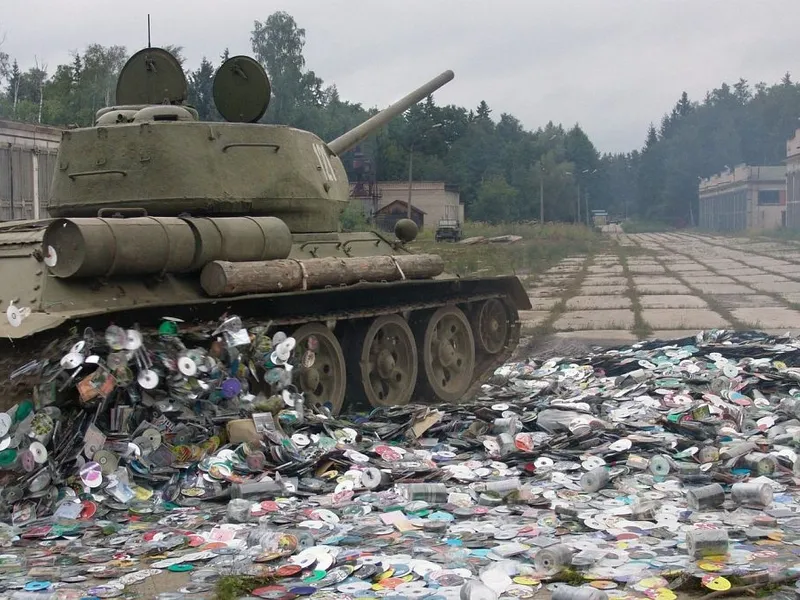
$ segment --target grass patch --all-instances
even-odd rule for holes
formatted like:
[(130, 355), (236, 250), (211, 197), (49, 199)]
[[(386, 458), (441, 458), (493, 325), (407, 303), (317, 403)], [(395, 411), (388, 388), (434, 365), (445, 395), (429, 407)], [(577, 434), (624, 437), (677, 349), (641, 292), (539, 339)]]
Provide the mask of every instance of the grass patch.
[(228, 575), (220, 578), (217, 583), (214, 596), (215, 600), (236, 600), (241, 597), (249, 595), (254, 589), (272, 584), (274, 580), (270, 578), (241, 575)]
[(665, 223), (657, 221), (635, 219), (626, 221), (621, 224), (623, 231), (628, 234), (643, 233), (654, 233), (675, 231), (675, 228)]
[(656, 254), (651, 250), (639, 247), (632, 253), (633, 247), (619, 246), (616, 250), (623, 270), (623, 274), (626, 278), (628, 283), (628, 290), (625, 294), (631, 301), (632, 309), (634, 313), (634, 324), (630, 331), (641, 340), (646, 339), (653, 331), (649, 324), (644, 320), (639, 295), (635, 288), (630, 269), (627, 261), (629, 256), (646, 256)]
[(759, 238), (765, 238), (769, 240), (778, 240), (796, 242), (800, 242), (800, 230), (796, 230), (785, 228), (780, 229), (768, 230), (756, 230), (745, 232), (747, 237), (758, 239)]
[(447, 242), (435, 243), (432, 231), (424, 231), (408, 248), (414, 252), (439, 254), (445, 260), (445, 271), (463, 276), (486, 274), (496, 275), (507, 274), (527, 275), (541, 272), (567, 256), (582, 254), (591, 254), (608, 245), (609, 240), (595, 231), (582, 225), (555, 223), (542, 225), (525, 224), (492, 225), (467, 222), (464, 226), (464, 238), (482, 236), (487, 238), (505, 235), (519, 235), (523, 239), (515, 243), (483, 243), (471, 245)]

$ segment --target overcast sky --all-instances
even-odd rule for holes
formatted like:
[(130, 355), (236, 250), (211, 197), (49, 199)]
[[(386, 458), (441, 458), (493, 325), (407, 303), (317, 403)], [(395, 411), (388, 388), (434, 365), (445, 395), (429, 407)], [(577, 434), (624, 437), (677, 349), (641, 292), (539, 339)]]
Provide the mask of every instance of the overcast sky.
[(3, 49), (27, 68), (37, 58), (52, 73), (56, 65), (69, 60), (69, 52), (92, 42), (125, 45), (131, 53), (146, 45), (146, 13), (151, 12), (153, 45), (176, 44), (184, 46), (189, 66), (195, 66), (204, 54), (215, 61), (227, 45), (232, 53), (250, 53), (249, 36), (255, 19), (264, 20), (275, 10), (287, 10), (306, 31), (305, 62), (327, 83), (335, 83), (344, 99), (362, 102), (366, 107), (386, 105), (447, 68), (455, 70), (456, 78), (435, 95), (436, 101), (472, 107), (486, 99), (496, 119), (505, 111), (514, 115), (530, 130), (552, 121), (569, 126), (578, 122), (601, 151), (625, 151), (641, 147), (649, 122), (657, 123), (685, 89), (694, 101), (722, 81), (776, 82), (788, 70), (800, 81), (800, 0), (398, 0), (242, 0), (142, 1), (121, 5), (95, 0), (1, 0), (0, 29), (5, 35)]

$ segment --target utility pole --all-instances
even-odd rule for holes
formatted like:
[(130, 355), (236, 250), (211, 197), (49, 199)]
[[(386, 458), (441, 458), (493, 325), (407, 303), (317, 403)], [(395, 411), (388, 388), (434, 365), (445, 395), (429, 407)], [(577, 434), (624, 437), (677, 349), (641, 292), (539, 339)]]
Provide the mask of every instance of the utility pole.
[(409, 173), (408, 190), (407, 213), (407, 218), (412, 220), (412, 180), (413, 158), (413, 141), (410, 148), (409, 159)]
[(540, 170), (540, 216), (539, 221), (540, 219), (540, 225), (544, 225), (544, 183), (543, 179), (544, 175), (544, 166), (540, 164), (541, 169)]
[(576, 208), (577, 208), (576, 220), (576, 224), (581, 222), (581, 187), (579, 182), (578, 181), (577, 186), (578, 192)]
[[(413, 181), (412, 177), (413, 161), (414, 141), (412, 141), (410, 145), (409, 158), (409, 177), (408, 190), (407, 213), (407, 218), (412, 220), (412, 189)], [(440, 128), (444, 125), (441, 123), (437, 123), (432, 125), (430, 129)]]
[(587, 190), (585, 194), (585, 214), (586, 222), (587, 226), (590, 226), (589, 207), (589, 191)]

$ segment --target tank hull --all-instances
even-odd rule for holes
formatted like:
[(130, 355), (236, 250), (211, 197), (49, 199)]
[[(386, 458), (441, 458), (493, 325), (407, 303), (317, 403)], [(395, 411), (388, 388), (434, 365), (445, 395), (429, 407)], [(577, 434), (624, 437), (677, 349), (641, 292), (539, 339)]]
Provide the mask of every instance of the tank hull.
[[(461, 278), (446, 274), (430, 279), (411, 279), (352, 284), (312, 290), (211, 297), (203, 291), (198, 272), (163, 274), (159, 277), (123, 276), (108, 278), (60, 278), (50, 275), (42, 254), (42, 243), (49, 221), (13, 223), (0, 227), (0, 274), (9, 283), (0, 303), (3, 313), (11, 306), (30, 312), (17, 327), (1, 316), (0, 331), (6, 346), (0, 366), (0, 379), (8, 383), (13, 373), (32, 360), (59, 360), (71, 336), (80, 336), (87, 326), (101, 332), (112, 322), (121, 326), (155, 330), (164, 316), (184, 320), (181, 329), (197, 328), (205, 330), (223, 314), (236, 314), (249, 324), (270, 323), (270, 327), (292, 332), (314, 323), (325, 327), (341, 347), (348, 384), (347, 399), (362, 379), (364, 335), (379, 319), (400, 317), (407, 325), (416, 349), (414, 360), (419, 366), (413, 400), (450, 400), (471, 395), (511, 355), (519, 339), (518, 310), (530, 309), (530, 302), (520, 280), (513, 276)], [(470, 367), (469, 380), (449, 394), (446, 386), (432, 390), (424, 370), (431, 363), (461, 360), (448, 355), (439, 359), (429, 356), (437, 342), (426, 329), (432, 317), (454, 318), (448, 311), (466, 315), (471, 331), (462, 331), (461, 357)], [(377, 233), (295, 235), (290, 257), (299, 261), (328, 257), (379, 257), (409, 253), (397, 244), (377, 234)], [(490, 347), (483, 343), (479, 317), (490, 301), (501, 319), (500, 347)], [(31, 388), (26, 376), (12, 377), (4, 402), (8, 405), (29, 394)], [(468, 338), (474, 346), (473, 356), (463, 345)]]

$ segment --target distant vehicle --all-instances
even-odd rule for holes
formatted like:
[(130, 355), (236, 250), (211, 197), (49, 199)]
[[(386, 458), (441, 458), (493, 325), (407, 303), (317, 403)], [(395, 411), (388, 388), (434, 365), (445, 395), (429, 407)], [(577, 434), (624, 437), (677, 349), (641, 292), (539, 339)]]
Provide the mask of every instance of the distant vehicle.
[(462, 237), (462, 231), (460, 222), (456, 219), (441, 219), (438, 223), (435, 236), (436, 243), (445, 240), (456, 242), (460, 241)]
[(457, 242), (461, 240), (462, 236), (462, 232), (461, 223), (459, 219), (458, 207), (451, 205), (446, 205), (443, 217), (438, 222), (435, 234), (435, 238), (436, 242), (447, 240)]

